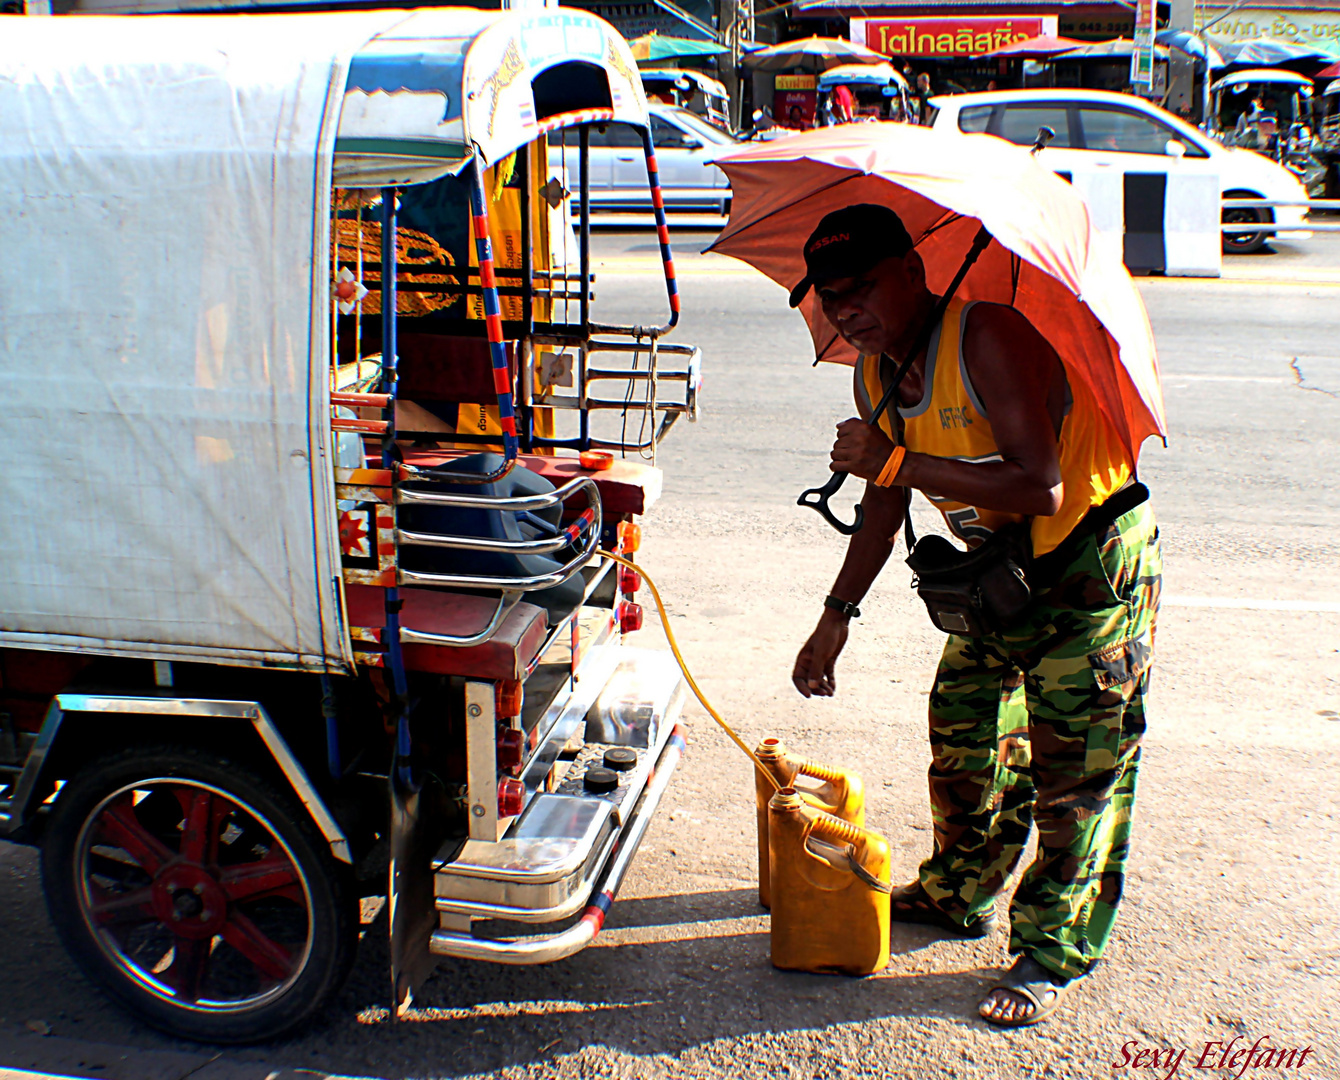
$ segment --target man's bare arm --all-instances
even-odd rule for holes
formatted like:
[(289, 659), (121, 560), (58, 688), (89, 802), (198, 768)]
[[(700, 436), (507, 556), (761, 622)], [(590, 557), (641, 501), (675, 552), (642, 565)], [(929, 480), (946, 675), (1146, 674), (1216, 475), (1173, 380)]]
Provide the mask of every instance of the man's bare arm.
[[(864, 527), (851, 537), (843, 564), (831, 591), (836, 598), (855, 604), (862, 600), (887, 560), (903, 520), (905, 497), (903, 488), (881, 488), (869, 483), (861, 502), (865, 517)], [(793, 683), (803, 696), (832, 696), (836, 689), (835, 662), (846, 642), (849, 619), (838, 612), (824, 607), (816, 628), (800, 651), (793, 669)]]

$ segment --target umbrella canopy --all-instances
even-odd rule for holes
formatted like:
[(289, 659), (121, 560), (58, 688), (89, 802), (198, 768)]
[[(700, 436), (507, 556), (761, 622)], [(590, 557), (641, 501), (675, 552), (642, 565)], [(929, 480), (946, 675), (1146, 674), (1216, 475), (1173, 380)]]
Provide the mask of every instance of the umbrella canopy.
[[(995, 237), (957, 291), (960, 297), (1012, 304), (1031, 321), (1056, 349), (1070, 378), (1084, 379), (1134, 456), (1145, 437), (1165, 433), (1164, 410), (1153, 337), (1140, 297), (1122, 263), (1091, 248), (1091, 225), (1085, 204), (1073, 187), (1034, 160), (1026, 150), (987, 135), (967, 135), (950, 139), (925, 128), (888, 123), (837, 126), (731, 151), (714, 162), (726, 172), (733, 191), (730, 221), (710, 249), (744, 260), (789, 291), (805, 274), (801, 244), (825, 214), (848, 205), (871, 202), (887, 205), (900, 214), (925, 262), (930, 289), (943, 291), (958, 268), (980, 223)], [(819, 359), (852, 364), (857, 356), (825, 318), (813, 291), (801, 304)]]
[(634, 59), (640, 62), (649, 61), (657, 61), (679, 57), (710, 56), (726, 53), (727, 49), (713, 42), (700, 39), (689, 39), (671, 36), (663, 36), (653, 31), (634, 39), (629, 43)]
[(1227, 66), (1217, 49), (1198, 34), (1186, 30), (1170, 29), (1159, 32), (1156, 36), (1156, 43), (1174, 49), (1194, 58), (1205, 61), (1211, 70)]
[(1276, 83), (1294, 86), (1311, 86), (1313, 80), (1294, 72), (1278, 69), (1265, 69), (1253, 68), (1239, 71), (1220, 79), (1211, 85), (1210, 90), (1214, 92), (1228, 86), (1258, 83)]
[(744, 65), (760, 72), (773, 72), (798, 67), (821, 71), (840, 65), (855, 63), (888, 63), (888, 57), (845, 39), (813, 36), (811, 38), (784, 42), (751, 52), (743, 58)]
[[(1118, 38), (1107, 41), (1083, 45), (1078, 48), (1054, 55), (1052, 59), (1060, 60), (1093, 59), (1115, 59), (1132, 56), (1136, 44), (1130, 39)], [(1153, 51), (1158, 59), (1167, 59), (1170, 55), (1167, 47), (1156, 44)]]
[[(1315, 79), (1329, 79), (1340, 78), (1340, 63), (1336, 63), (1327, 66), (1315, 74)], [(1330, 92), (1329, 86), (1326, 92)]]
[(817, 87), (823, 91), (839, 85), (887, 86), (892, 84), (908, 86), (905, 77), (887, 62), (876, 64), (844, 64), (829, 69), (820, 75)]
[(1083, 41), (1045, 34), (1017, 42), (984, 54), (988, 58), (1044, 59), (1084, 46)]
[(1294, 64), (1322, 63), (1336, 59), (1336, 54), (1322, 47), (1268, 38), (1258, 38), (1252, 40), (1227, 43), (1219, 46), (1219, 51), (1226, 65), (1239, 65), (1268, 68)]

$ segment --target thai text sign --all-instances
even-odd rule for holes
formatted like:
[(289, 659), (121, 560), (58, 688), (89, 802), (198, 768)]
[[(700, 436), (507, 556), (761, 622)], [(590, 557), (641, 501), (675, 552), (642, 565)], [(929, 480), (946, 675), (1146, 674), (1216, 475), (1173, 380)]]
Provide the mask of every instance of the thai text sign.
[[(1250, 6), (1242, 9), (1234, 8), (1227, 16), (1213, 21), (1204, 33), (1216, 44), (1266, 37), (1288, 41), (1303, 45), (1313, 45), (1334, 51), (1340, 47), (1340, 10), (1284, 11)], [(1209, 12), (1205, 17), (1207, 22), (1215, 18), (1215, 12)], [(1320, 9), (1325, 5), (1315, 4), (1315, 8)]]
[(814, 91), (817, 84), (817, 75), (778, 75), (775, 79), (775, 90), (795, 91), (806, 90)]
[[(924, 18), (873, 18), (851, 21), (864, 23), (864, 39), (866, 46), (885, 55), (934, 58), (975, 56), (1046, 33), (1056, 34), (1057, 16), (1017, 16), (1012, 18), (990, 17)], [(852, 37), (859, 40), (857, 26), (852, 25)]]

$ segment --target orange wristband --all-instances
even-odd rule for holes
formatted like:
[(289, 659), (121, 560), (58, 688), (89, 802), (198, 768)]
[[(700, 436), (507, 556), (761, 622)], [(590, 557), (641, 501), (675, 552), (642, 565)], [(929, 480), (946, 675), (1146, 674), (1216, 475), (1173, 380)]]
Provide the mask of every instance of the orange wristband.
[(904, 460), (906, 453), (906, 446), (898, 445), (894, 449), (880, 473), (874, 482), (876, 486), (885, 487), (892, 486)]

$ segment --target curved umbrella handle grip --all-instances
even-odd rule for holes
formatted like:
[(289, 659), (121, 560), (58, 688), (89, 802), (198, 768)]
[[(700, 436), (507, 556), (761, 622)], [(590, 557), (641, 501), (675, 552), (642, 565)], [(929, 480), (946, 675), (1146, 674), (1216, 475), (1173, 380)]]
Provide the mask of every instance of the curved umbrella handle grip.
[(849, 474), (845, 472), (835, 472), (823, 487), (808, 489), (802, 492), (797, 501), (797, 505), (809, 507), (818, 511), (833, 528), (844, 535), (853, 535), (862, 528), (864, 517), (863, 507), (858, 504), (855, 508), (855, 520), (850, 524), (844, 523), (833, 514), (828, 505), (829, 498), (839, 490)]

